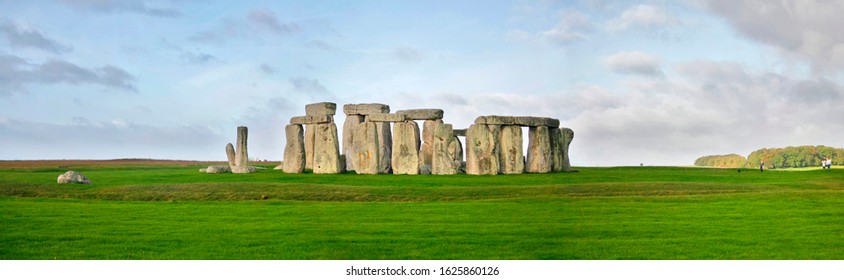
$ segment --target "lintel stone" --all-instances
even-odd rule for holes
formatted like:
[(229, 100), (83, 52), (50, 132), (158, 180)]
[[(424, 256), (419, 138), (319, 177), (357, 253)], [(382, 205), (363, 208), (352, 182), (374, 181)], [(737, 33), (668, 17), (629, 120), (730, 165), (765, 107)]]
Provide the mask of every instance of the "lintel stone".
[(560, 121), (557, 119), (542, 117), (520, 116), (516, 116), (518, 117), (514, 117), (515, 125), (534, 127), (540, 126), (553, 127), (559, 127)]
[(412, 109), (410, 110), (400, 110), (395, 113), (398, 114), (404, 114), (408, 120), (435, 120), (442, 119), (444, 114), (443, 109)]
[(306, 116), (298, 116), (290, 118), (290, 124), (314, 124), (329, 123), (333, 122), (333, 115), (308, 115)]
[(331, 102), (321, 102), (319, 103), (307, 104), (305, 107), (307, 117), (308, 116), (335, 115), (336, 111), (336, 104)]
[(343, 106), (343, 110), (346, 115), (368, 115), (374, 113), (390, 113), (390, 108), (388, 105), (376, 103), (366, 103), (364, 104), (346, 104)]
[(381, 113), (374, 113), (367, 115), (365, 121), (370, 122), (401, 122), (406, 120), (406, 116), (403, 114), (396, 112), (398, 113), (393, 114)]
[(513, 125), (515, 122), (515, 118), (511, 116), (501, 116), (492, 115), (488, 116), (479, 116), (475, 121), (476, 124), (495, 125)]

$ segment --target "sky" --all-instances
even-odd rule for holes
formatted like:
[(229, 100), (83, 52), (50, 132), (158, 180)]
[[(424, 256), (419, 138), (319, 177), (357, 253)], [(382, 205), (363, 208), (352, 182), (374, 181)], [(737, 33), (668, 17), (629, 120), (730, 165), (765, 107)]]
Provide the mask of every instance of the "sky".
[[(304, 104), (327, 101), (339, 104), (385, 103), (395, 110), (423, 108), (444, 109), (444, 121), (465, 129), (480, 115), (523, 115), (553, 117), (575, 132), (569, 153), (574, 166), (659, 165), (691, 165), (697, 157), (715, 154), (747, 154), (759, 148), (810, 145), (844, 147), (844, 32), (843, 1), (763, 1), (702, 0), (690, 1), (327, 1), (73, 0), (39, 1), (0, 0), (0, 160), (29, 159), (98, 159), (133, 158), (225, 160), (224, 146), (236, 140), (236, 126), (249, 126), (249, 157), (278, 161), (283, 157), (284, 127), (292, 116), (304, 115)], [(341, 128), (345, 117), (339, 109), (335, 121)]]

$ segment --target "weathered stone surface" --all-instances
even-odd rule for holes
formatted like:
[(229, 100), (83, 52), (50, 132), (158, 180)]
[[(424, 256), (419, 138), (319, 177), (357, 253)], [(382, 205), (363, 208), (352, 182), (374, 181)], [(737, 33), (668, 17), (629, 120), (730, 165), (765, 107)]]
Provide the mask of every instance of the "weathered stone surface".
[(286, 139), (286, 143), (284, 153), (284, 157), (282, 169), (285, 173), (303, 173), (305, 165), (304, 129), (302, 125), (292, 124), (285, 127)]
[(520, 126), (510, 125), (502, 125), (500, 128), (500, 140), (498, 143), (500, 154), (500, 168), (499, 173), (504, 174), (520, 174), (524, 172), (525, 168), (523, 149), (522, 129)]
[(334, 174), (343, 172), (340, 159), (338, 135), (337, 131), (336, 124), (332, 123), (327, 124), (319, 124), (315, 125), (314, 144), (314, 153), (313, 172), (316, 174)]
[(308, 115), (306, 116), (298, 116), (290, 118), (290, 124), (312, 124), (329, 123), (333, 122), (333, 115)]
[(412, 120), (437, 120), (442, 119), (444, 114), (443, 110), (439, 109), (413, 109), (409, 110), (400, 110), (395, 113), (398, 114), (403, 114), (407, 119)]
[(364, 121), (364, 116), (356, 114), (347, 115), (344, 123), (343, 130), (342, 154), (346, 157), (345, 163), (345, 167), (347, 171), (351, 171), (355, 169), (354, 165), (355, 159), (354, 160), (355, 151), (353, 143), (355, 129)]
[(380, 151), (377, 127), (375, 123), (371, 122), (363, 122), (356, 128), (353, 143), (355, 153), (354, 156), (354, 163), (356, 174), (379, 174), (379, 155)]
[(427, 120), (423, 122), (422, 137), (422, 143), (420, 147), (420, 153), (419, 157), (420, 163), (420, 170), (421, 174), (431, 174), (423, 172), (431, 170), (433, 145), (433, 138), (434, 128), (438, 125), (443, 124), (442, 120)]
[[(456, 147), (460, 144), (454, 140), (457, 138), (453, 135), (453, 126), (450, 124), (439, 124), (434, 127), (433, 140), (433, 153), (431, 174), (438, 175), (447, 175), (456, 174), (460, 166), (460, 159), (456, 159)], [(461, 154), (460, 156), (462, 159), (462, 148), (460, 149)]]
[(496, 129), (490, 129), (489, 125), (481, 124), (473, 124), (467, 129), (466, 144), (466, 173), (473, 175), (493, 175), (498, 173), (499, 169), (499, 154), (497, 150), (497, 138), (499, 137), (492, 132)]
[(465, 137), (467, 129), (453, 129), (454, 135), (457, 136)]
[(405, 115), (397, 113), (393, 114), (383, 113), (370, 113), (372, 114), (366, 115), (365, 121), (370, 122), (401, 122), (406, 120)]
[(557, 127), (559, 126), (559, 120), (557, 119), (543, 117), (519, 116), (518, 117), (514, 117), (515, 125), (534, 127), (536, 126)]
[(447, 147), (447, 155), (451, 158), (452, 162), (451, 168), (454, 168), (454, 173), (465, 173), (465, 163), (463, 160), (463, 146), (461, 142), (457, 136), (452, 135)]
[[(284, 168), (284, 164), (283, 160), (280, 164), (273, 168), (273, 170), (282, 170), (282, 172)], [(304, 148), (303, 151), (304, 153)]]
[(533, 173), (546, 173), (551, 171), (551, 151), (549, 131), (548, 127), (544, 126), (536, 126), (534, 127), (530, 127), (529, 132), (529, 144), (527, 153), (526, 172)]
[(475, 119), (475, 124), (500, 125), (513, 125), (515, 122), (515, 117), (509, 116), (501, 116), (491, 115), (489, 116), (480, 116)]
[(235, 161), (235, 155), (236, 155), (234, 147), (231, 143), (228, 143), (226, 146), (225, 150), (226, 150), (227, 159), (229, 166), (233, 166), (236, 164)]
[(315, 138), (316, 124), (309, 124), (305, 126), (305, 149), (306, 161), (305, 169), (309, 169), (313, 170), (314, 154), (314, 146)]
[(557, 127), (549, 127), (549, 131), (551, 154), (550, 158), (551, 160), (551, 171), (555, 172), (559, 172), (564, 170), (564, 162), (563, 147), (564, 147), (562, 131)]
[(388, 105), (375, 103), (370, 103), (366, 104), (345, 104), (343, 108), (345, 115), (368, 115), (374, 113), (390, 113), (390, 108)]
[(418, 124), (413, 121), (406, 121), (404, 122), (398, 122), (393, 124), (392, 147), (392, 162), (393, 174), (405, 174), (414, 175), (419, 174), (419, 162), (420, 134)]
[(307, 104), (305, 107), (307, 117), (308, 116), (335, 115), (336, 111), (336, 104), (331, 102), (321, 102), (319, 103)]
[(231, 172), (231, 167), (226, 165), (212, 165), (204, 169), (206, 174), (207, 173), (215, 174), (222, 173), (227, 173)]
[(248, 128), (244, 126), (239, 126), (237, 129), (237, 139), (235, 149), (235, 154), (234, 165), (230, 165), (231, 171), (233, 173), (250, 173), (255, 172), (255, 168), (248, 165), (248, 150), (247, 146), (248, 134)]
[(91, 184), (90, 179), (82, 174), (75, 171), (68, 171), (63, 174), (59, 175), (57, 179), (57, 183), (62, 184), (67, 184), (71, 183), (76, 184)]
[(379, 173), (384, 174), (390, 174), (392, 171), (392, 136), (390, 124), (388, 123), (378, 122), (380, 123), (376, 123), (376, 129), (378, 133), (378, 142), (380, 150), (379, 155)]
[(572, 171), (570, 162), (569, 151), (570, 143), (572, 142), (574, 134), (572, 129), (568, 128), (561, 128), (562, 139), (563, 145), (563, 151), (562, 149), (563, 158), (562, 171)]

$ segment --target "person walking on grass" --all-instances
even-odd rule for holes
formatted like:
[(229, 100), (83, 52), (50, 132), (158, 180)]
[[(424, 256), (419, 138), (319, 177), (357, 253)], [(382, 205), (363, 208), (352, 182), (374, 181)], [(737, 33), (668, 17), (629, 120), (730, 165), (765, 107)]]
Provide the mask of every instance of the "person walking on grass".
[(764, 172), (764, 162), (762, 161), (760, 161), (760, 172)]
[(825, 169), (826, 167), (826, 159), (822, 159), (822, 164), (821, 162), (822, 169)]
[(829, 157), (826, 162), (827, 164), (827, 169), (831, 169), (832, 161), (831, 157), (830, 159)]

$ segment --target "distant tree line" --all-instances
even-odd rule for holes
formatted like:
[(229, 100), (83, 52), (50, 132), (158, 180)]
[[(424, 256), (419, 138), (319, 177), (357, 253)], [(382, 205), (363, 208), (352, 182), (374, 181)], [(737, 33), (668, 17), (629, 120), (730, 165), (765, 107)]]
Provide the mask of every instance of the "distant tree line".
[(754, 151), (746, 158), (738, 154), (704, 156), (699, 158), (694, 162), (695, 166), (717, 167), (730, 168), (758, 167), (760, 162), (764, 162), (767, 168), (786, 168), (803, 167), (820, 166), (823, 159), (831, 158), (834, 165), (841, 165), (844, 161), (844, 149), (822, 146), (806, 146), (792, 147), (790, 146), (785, 148), (765, 148)]

